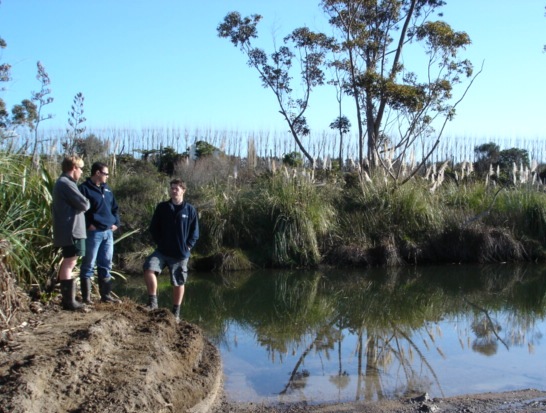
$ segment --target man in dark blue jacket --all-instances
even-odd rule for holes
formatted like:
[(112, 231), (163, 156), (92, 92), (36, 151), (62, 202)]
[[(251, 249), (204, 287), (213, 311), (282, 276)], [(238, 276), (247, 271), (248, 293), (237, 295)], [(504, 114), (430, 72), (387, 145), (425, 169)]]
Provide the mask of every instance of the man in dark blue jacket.
[(183, 180), (175, 179), (170, 182), (170, 200), (162, 202), (157, 205), (149, 228), (154, 242), (157, 246), (155, 250), (146, 260), (143, 267), (145, 280), (149, 296), (148, 309), (154, 309), (158, 307), (157, 294), (157, 277), (165, 267), (169, 268), (173, 293), (173, 313), (178, 323), (180, 316), (180, 307), (184, 296), (185, 284), (187, 280), (188, 262), (191, 250), (194, 246), (199, 236), (198, 216), (195, 208), (183, 199), (187, 187)]
[(112, 268), (112, 262), (114, 247), (113, 232), (117, 230), (120, 224), (118, 205), (112, 191), (106, 182), (109, 175), (108, 165), (96, 161), (91, 168), (91, 176), (79, 186), (81, 192), (90, 202), (90, 207), (85, 214), (87, 234), (86, 245), (86, 253), (82, 261), (80, 275), (82, 298), (84, 303), (92, 304), (91, 295), (91, 288), (94, 269), (96, 262), (101, 301), (108, 303), (117, 303), (121, 301), (111, 296), (112, 281), (110, 272)]

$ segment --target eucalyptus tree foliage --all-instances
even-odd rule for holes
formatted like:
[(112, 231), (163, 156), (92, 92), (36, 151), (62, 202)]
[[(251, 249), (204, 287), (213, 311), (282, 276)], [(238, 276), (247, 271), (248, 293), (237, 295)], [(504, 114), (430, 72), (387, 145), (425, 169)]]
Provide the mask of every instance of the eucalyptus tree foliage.
[[(248, 57), (248, 65), (257, 70), (264, 87), (270, 89), (274, 94), (280, 107), (280, 113), (287, 122), (291, 134), (299, 148), (312, 165), (315, 160), (302, 144), (301, 137), (309, 135), (310, 131), (305, 115), (312, 90), (316, 87), (325, 84), (324, 68), (327, 50), (334, 46), (332, 39), (322, 33), (315, 33), (305, 27), (297, 29), (283, 39), (283, 45), (277, 48), (268, 56), (264, 50), (253, 46), (252, 41), (258, 37), (257, 25), (263, 17), (257, 14), (242, 18), (238, 12), (230, 12), (216, 30), (221, 38), (227, 38)], [(293, 75), (299, 68), (302, 88), (298, 88), (298, 97), (292, 86)], [(298, 68), (293, 67), (299, 62)]]
[[(427, 138), (434, 134), (436, 142), (424, 152), (420, 163), (409, 175), (413, 174), (425, 163), (437, 146), (446, 122), (454, 117), (456, 106), (462, 99), (453, 104), (453, 88), (466, 78), (470, 87), (473, 68), (470, 61), (459, 59), (458, 53), (472, 42), (467, 33), (454, 31), (446, 22), (433, 20), (435, 10), (446, 4), (441, 0), (322, 0), (321, 5), (335, 31), (337, 42), (335, 65), (345, 71), (344, 84), (345, 92), (353, 98), (356, 111), (359, 142), (359, 158), (361, 165), (365, 164), (364, 146), (366, 145), (366, 159), (371, 171), (381, 165), (396, 181), (401, 178), (402, 165), (406, 163), (409, 155), (422, 138)], [(441, 130), (437, 133), (431, 125), (439, 118)], [(418, 52), (423, 56), (416, 59)]]
[[(441, 0), (322, 0), (320, 4), (331, 25), (333, 37), (311, 31), (306, 27), (297, 29), (284, 39), (284, 44), (268, 57), (263, 50), (253, 47), (252, 42), (258, 36), (256, 27), (262, 16), (256, 15), (243, 18), (236, 12), (229, 13), (218, 27), (218, 36), (228, 38), (248, 56), (248, 64), (258, 70), (264, 86), (271, 89), (277, 98), (282, 114), (288, 123), (291, 133), (303, 154), (311, 161), (311, 156), (302, 145), (300, 137), (310, 132), (304, 114), (308, 106), (310, 94), (315, 87), (325, 83), (325, 68), (334, 68), (339, 75), (335, 82), (352, 100), (354, 104), (359, 143), (359, 163), (372, 171), (381, 166), (396, 182), (405, 182), (425, 164), (439, 144), (446, 123), (454, 117), (456, 107), (462, 100), (475, 77), (471, 62), (458, 56), (471, 42), (467, 33), (455, 31), (446, 22), (432, 18), (443, 16), (436, 11), (446, 4)], [(300, 57), (301, 72), (304, 88), (301, 98), (295, 98), (291, 85), (291, 71), (295, 57)], [(414, 163), (408, 159), (419, 143), (423, 146), (420, 160)], [(454, 87), (464, 82), (468, 83), (455, 103)], [(414, 164), (408, 174), (404, 166)], [(425, 139), (431, 142), (428, 147), (422, 144)]]

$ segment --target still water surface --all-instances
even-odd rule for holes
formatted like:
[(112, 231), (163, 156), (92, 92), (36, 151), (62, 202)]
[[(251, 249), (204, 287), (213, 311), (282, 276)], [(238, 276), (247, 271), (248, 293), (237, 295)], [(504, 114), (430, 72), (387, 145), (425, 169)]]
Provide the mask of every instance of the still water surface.
[[(202, 327), (211, 341), (220, 349), (224, 366), (226, 394), (230, 400), (274, 403), (305, 400), (309, 403), (373, 400), (411, 395), (427, 391), (433, 398), (463, 394), (531, 388), (546, 389), (546, 347), (543, 336), (546, 331), (546, 265), (496, 266), (455, 266), (347, 271), (260, 271), (230, 274), (226, 276), (192, 273), (183, 308), (183, 318)], [(141, 280), (129, 280), (126, 293), (145, 301), (145, 291)], [(161, 276), (160, 306), (170, 306), (171, 292), (166, 276)]]

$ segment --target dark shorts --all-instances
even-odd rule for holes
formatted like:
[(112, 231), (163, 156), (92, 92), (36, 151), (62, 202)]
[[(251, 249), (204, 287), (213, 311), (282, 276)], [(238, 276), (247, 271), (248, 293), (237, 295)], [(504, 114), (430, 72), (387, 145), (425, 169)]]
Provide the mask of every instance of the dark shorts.
[(169, 267), (171, 281), (171, 285), (176, 286), (182, 286), (186, 283), (188, 275), (188, 269), (187, 265), (189, 260), (188, 258), (182, 259), (169, 257), (156, 250), (149, 256), (148, 256), (143, 266), (143, 270), (150, 270), (154, 271), (156, 275), (159, 275), (165, 267)]
[(85, 245), (86, 247), (86, 240), (84, 239), (74, 239), (74, 243), (71, 245), (62, 247), (62, 256), (65, 258), (71, 258), (76, 256), (80, 257), (81, 256), (85, 256), (86, 250)]

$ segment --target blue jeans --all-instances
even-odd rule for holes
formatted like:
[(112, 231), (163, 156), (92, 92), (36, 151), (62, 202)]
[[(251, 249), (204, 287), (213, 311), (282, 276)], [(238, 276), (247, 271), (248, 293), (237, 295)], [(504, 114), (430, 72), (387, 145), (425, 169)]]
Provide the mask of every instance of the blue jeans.
[(92, 278), (96, 262), (97, 267), (97, 271), (99, 279), (106, 280), (111, 277), (110, 272), (112, 268), (112, 262), (114, 246), (113, 234), (113, 230), (107, 230), (101, 231), (97, 230), (93, 231), (87, 231), (86, 248), (86, 253), (82, 260), (80, 277), (85, 278)]

